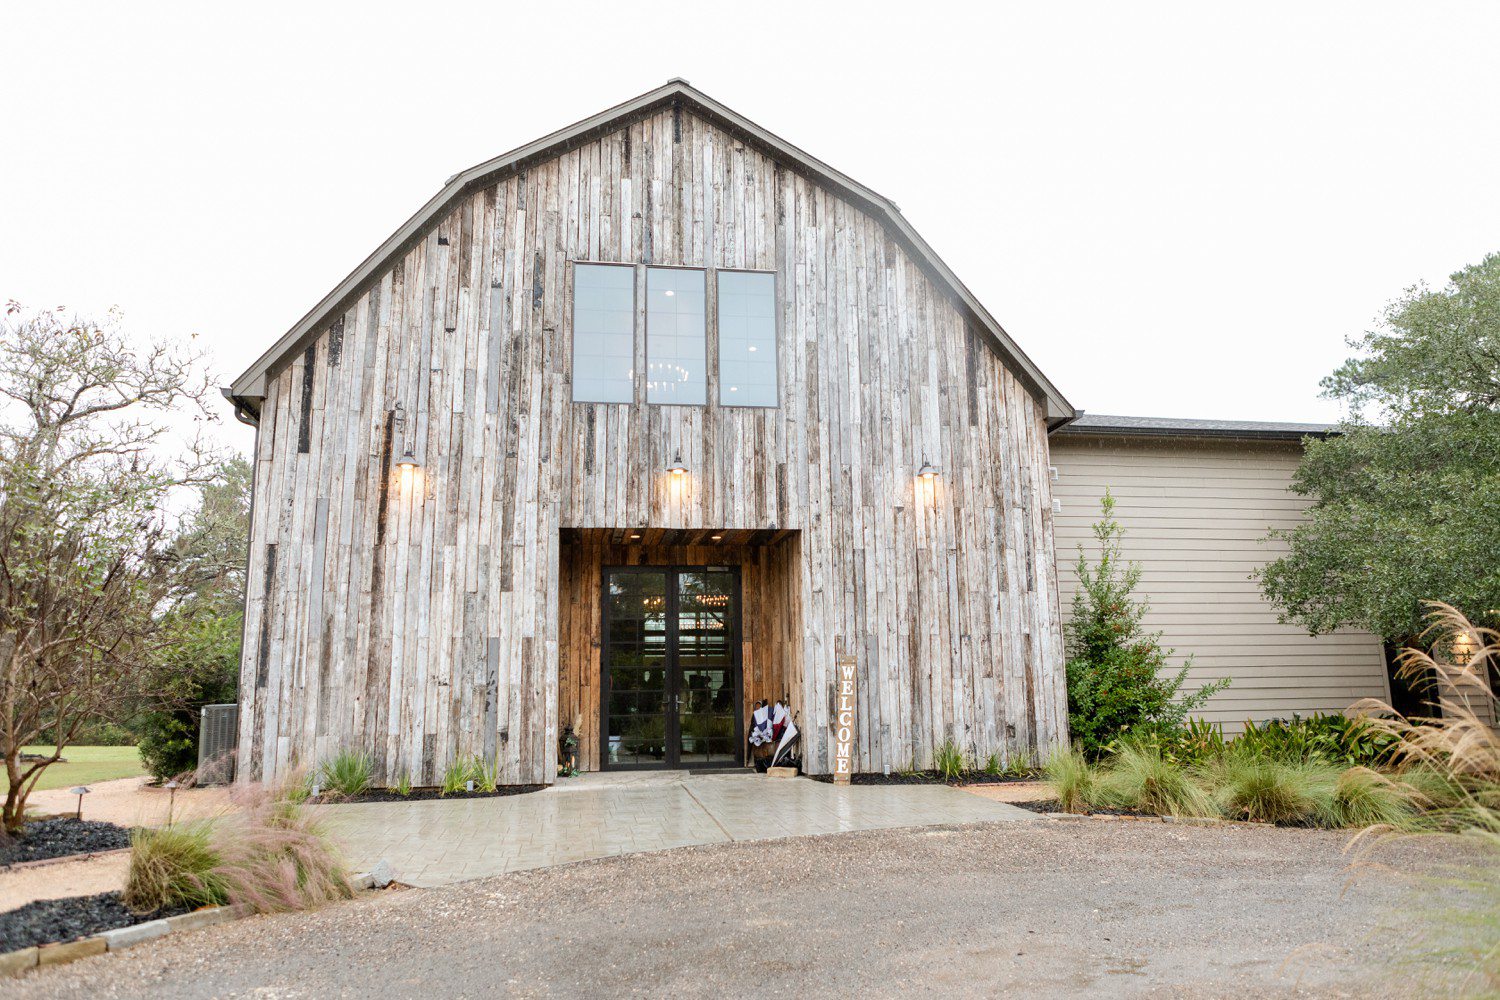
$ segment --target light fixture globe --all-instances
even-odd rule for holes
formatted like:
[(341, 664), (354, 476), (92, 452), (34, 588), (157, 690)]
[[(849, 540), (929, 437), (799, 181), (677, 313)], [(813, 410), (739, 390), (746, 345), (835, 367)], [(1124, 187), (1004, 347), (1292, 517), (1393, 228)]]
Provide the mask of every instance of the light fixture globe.
[(931, 463), (924, 460), (923, 464), (918, 471), (918, 475), (922, 480), (930, 481), (936, 478), (940, 473), (940, 469)]
[(398, 459), (396, 464), (398, 468), (405, 469), (415, 469), (420, 467), (420, 464), (415, 457), (412, 450), (408, 447)]
[(683, 461), (679, 450), (676, 454), (672, 462), (668, 467), (667, 471), (676, 478), (685, 475), (688, 471)]

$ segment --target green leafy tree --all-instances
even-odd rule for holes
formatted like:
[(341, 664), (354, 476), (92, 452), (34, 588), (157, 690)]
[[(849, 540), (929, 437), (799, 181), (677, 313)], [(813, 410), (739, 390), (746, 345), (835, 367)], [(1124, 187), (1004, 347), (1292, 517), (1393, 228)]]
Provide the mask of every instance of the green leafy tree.
[(1349, 413), (1337, 436), (1309, 441), (1291, 488), (1314, 500), (1304, 524), (1272, 534), (1288, 542), (1288, 554), (1268, 564), (1260, 577), (1265, 594), (1291, 620), (1316, 635), (1344, 626), (1361, 628), (1398, 642), (1422, 632), (1423, 600), (1443, 600), (1476, 621), (1492, 620), (1500, 606), (1500, 411), (1500, 253), (1453, 274), (1449, 284), (1438, 291), (1417, 285), (1388, 307), (1378, 328), (1350, 344), (1359, 352), (1323, 381), (1324, 395), (1344, 403)]
[(1115, 500), (1107, 490), (1101, 502), (1102, 517), (1092, 528), (1099, 549), (1097, 562), (1092, 567), (1081, 545), (1075, 571), (1079, 583), (1065, 632), (1067, 658), (1066, 673), (1070, 730), (1073, 739), (1087, 755), (1094, 756), (1119, 737), (1151, 731), (1170, 731), (1180, 728), (1188, 714), (1202, 706), (1210, 696), (1230, 684), (1227, 678), (1182, 696), (1191, 659), (1173, 674), (1167, 664), (1174, 651), (1160, 646), (1161, 632), (1147, 632), (1142, 624), (1150, 605), (1134, 596), (1142, 572), (1140, 564), (1124, 560), (1122, 549), (1124, 528), (1114, 517)]
[(204, 705), (235, 700), (242, 629), (242, 605), (251, 493), (251, 466), (244, 458), (236, 457), (221, 463), (198, 489), (198, 503), (166, 548), (164, 562), (170, 565), (171, 589), (160, 618), (166, 640), (159, 649), (157, 674), (162, 678), (160, 696), (136, 723), (142, 760), (150, 774), (162, 780), (197, 768), (200, 713)]

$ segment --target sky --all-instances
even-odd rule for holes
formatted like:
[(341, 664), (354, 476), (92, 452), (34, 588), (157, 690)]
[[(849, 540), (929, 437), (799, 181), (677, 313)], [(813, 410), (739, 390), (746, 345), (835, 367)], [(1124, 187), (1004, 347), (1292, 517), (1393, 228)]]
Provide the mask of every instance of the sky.
[[(1077, 408), (1097, 413), (1232, 419), (1335, 420), (1340, 410), (1318, 387), (1390, 301), (1418, 281), (1440, 286), (1453, 271), (1500, 249), (1500, 137), (1493, 102), (1500, 89), (1500, 3), (936, 3), (670, 5), (653, 3), (21, 4), (0, 5), (0, 299), (98, 314), (117, 305), (133, 338), (197, 338), (225, 383), (248, 365), (456, 172), (678, 77), (895, 201), (909, 220)], [(228, 421), (224, 434), (248, 450), (251, 432)]]

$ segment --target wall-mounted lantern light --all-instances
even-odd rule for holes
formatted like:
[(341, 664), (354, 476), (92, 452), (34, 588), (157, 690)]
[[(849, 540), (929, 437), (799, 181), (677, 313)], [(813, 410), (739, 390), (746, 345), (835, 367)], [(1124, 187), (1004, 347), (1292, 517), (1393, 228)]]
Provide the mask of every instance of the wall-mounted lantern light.
[(668, 467), (667, 471), (675, 477), (680, 477), (686, 474), (688, 470), (681, 457), (680, 450), (678, 450), (672, 462)]
[(924, 480), (931, 481), (938, 477), (940, 473), (940, 469), (931, 463), (924, 460), (924, 461), (918, 472), (918, 476)]
[[(401, 469), (415, 469), (420, 467), (420, 463), (416, 460), (411, 446), (407, 445), (397, 461), (396, 466)], [(404, 428), (406, 421), (406, 415), (403, 404), (399, 400), (394, 406), (394, 423)]]

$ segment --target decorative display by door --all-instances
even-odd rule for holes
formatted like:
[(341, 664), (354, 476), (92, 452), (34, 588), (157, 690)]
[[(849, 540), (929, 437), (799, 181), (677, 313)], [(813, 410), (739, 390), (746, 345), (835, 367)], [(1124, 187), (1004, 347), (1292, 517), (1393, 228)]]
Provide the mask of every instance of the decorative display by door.
[(652, 567), (607, 568), (603, 575), (602, 708), (603, 768), (616, 768), (733, 766), (742, 762), (739, 579), (735, 567)]

